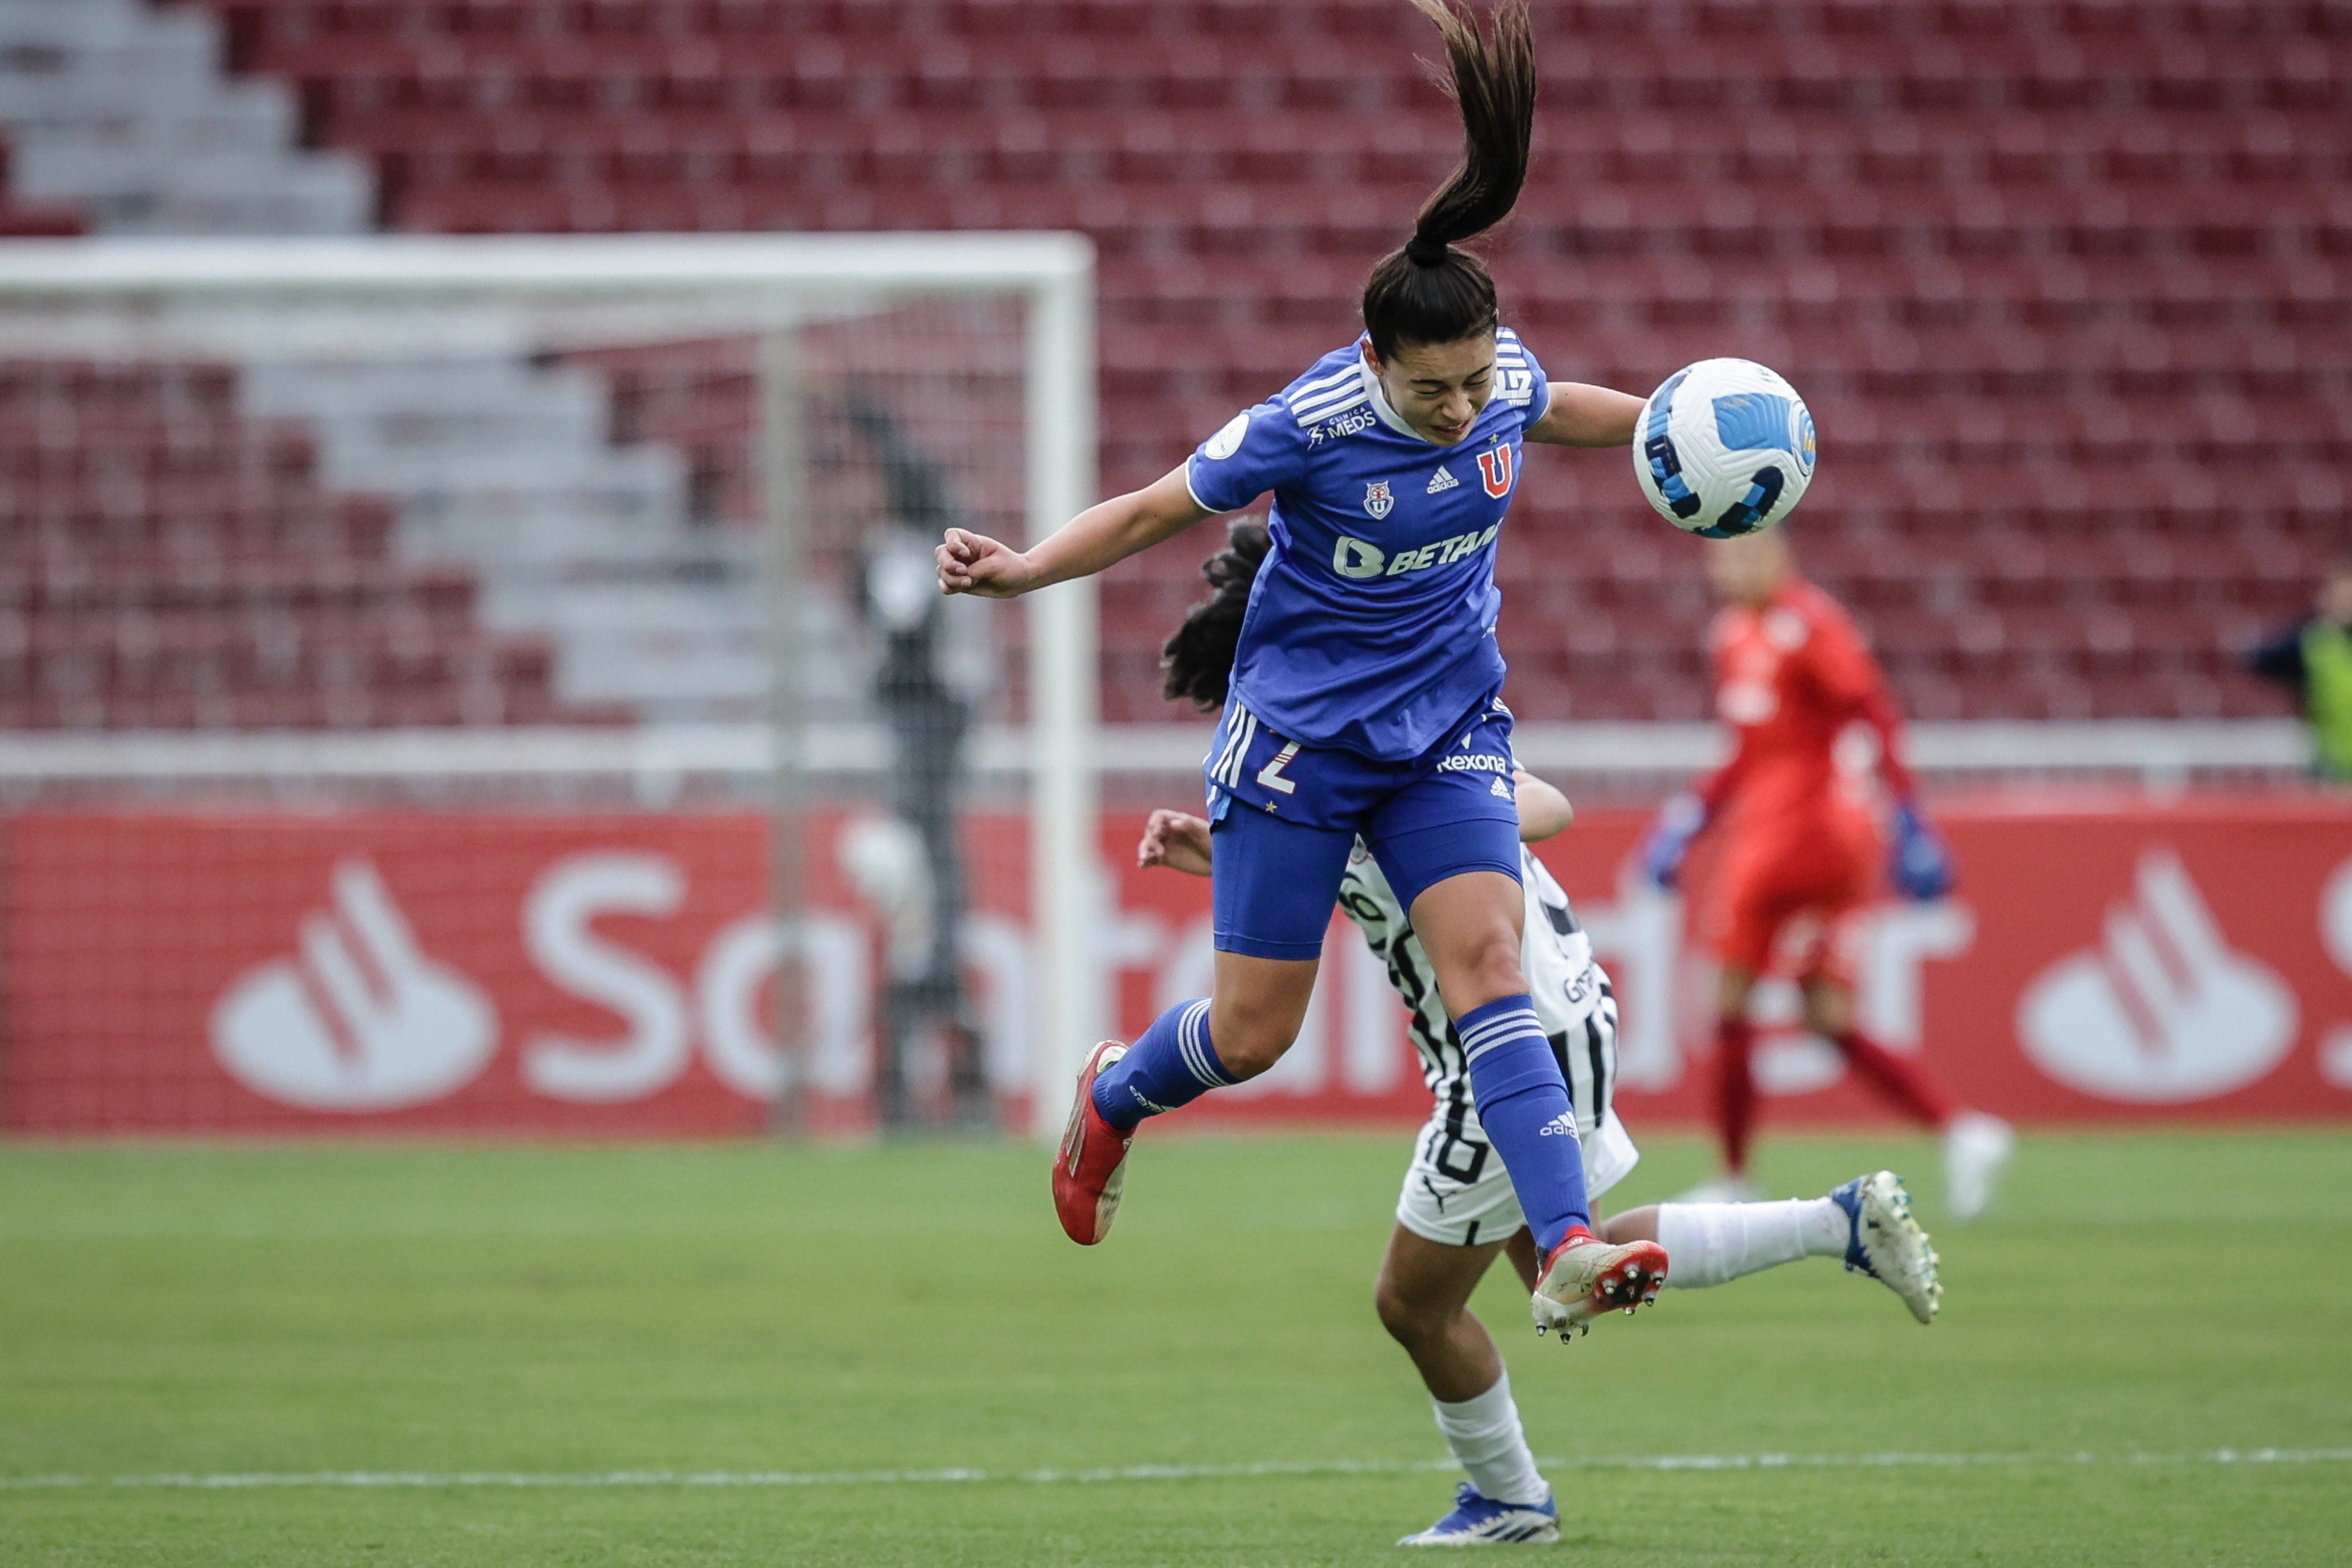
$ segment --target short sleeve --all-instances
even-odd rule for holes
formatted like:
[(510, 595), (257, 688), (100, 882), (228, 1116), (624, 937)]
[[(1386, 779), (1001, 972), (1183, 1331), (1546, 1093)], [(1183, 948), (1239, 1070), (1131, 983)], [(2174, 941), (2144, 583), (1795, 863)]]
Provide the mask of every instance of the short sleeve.
[(1261, 494), (1294, 484), (1305, 476), (1308, 434), (1284, 405), (1271, 402), (1244, 411), (1205, 441), (1186, 462), (1186, 482), (1194, 500), (1211, 514), (1241, 510)]
[(1497, 333), (1496, 396), (1520, 409), (1524, 425), (1534, 425), (1548, 413), (1551, 395), (1546, 372), (1535, 356), (1515, 332), (1506, 328)]

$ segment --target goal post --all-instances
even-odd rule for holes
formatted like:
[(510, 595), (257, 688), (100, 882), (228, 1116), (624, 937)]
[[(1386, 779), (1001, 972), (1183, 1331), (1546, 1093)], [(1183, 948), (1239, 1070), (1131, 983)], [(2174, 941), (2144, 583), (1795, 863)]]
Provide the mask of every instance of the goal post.
[[(1108, 973), (1096, 954), (1097, 922), (1111, 897), (1100, 873), (1097, 825), (1099, 808), (1097, 601), (1092, 579), (1080, 578), (1032, 595), (1033, 892), (1037, 902), (1042, 991), (1048, 998), (1037, 1061), (1042, 1071), (1032, 1097), (1032, 1133), (1050, 1140), (1063, 1119), (1059, 1093), (1095, 1040), (1111, 1028)], [(1041, 539), (1097, 499), (1094, 310), (1089, 271), (1035, 296), (1030, 343), (1031, 408), (1028, 422), (1031, 541)]]
[[(637, 727), (739, 763), (764, 750), (770, 784), (733, 789), (641, 770), (628, 802), (765, 809), (777, 909), (936, 884), (938, 865), (880, 831), (867, 867), (836, 841), (847, 822), (908, 813), (908, 768), (970, 784), (952, 809), (987, 813), (981, 860), (949, 870), (1026, 949), (997, 983), (1026, 993), (958, 1003), (991, 1015), (991, 1062), (1018, 1068), (1030, 1127), (1049, 1134), (1078, 1054), (1107, 1028), (1108, 990), (1097, 956), (1097, 600), (1090, 581), (1065, 583), (942, 632), (905, 592), (911, 538), (946, 519), (1034, 541), (1095, 498), (1093, 247), (1066, 233), (18, 241), (0, 243), (0, 395), (30, 434), (0, 456), (0, 507), (16, 540), (55, 544), (79, 620), (35, 605), (20, 617), (26, 695), (0, 728), (69, 745), (79, 735), (127, 765), (145, 802), (218, 810), (297, 800), (305, 810), (486, 799), (501, 807), (607, 809), (606, 795), (548, 784), (525, 756), (564, 754), (563, 733)], [(799, 1035), (852, 1004), (796, 997), (788, 969), (830, 983), (824, 944), (805, 934), (763, 939), (776, 994), (773, 1064), (705, 1040), (692, 983), (718, 952), (678, 956), (679, 1000), (607, 977), (573, 989), (624, 1024), (613, 1060), (686, 1061), (701, 1050), (735, 1086), (843, 1088), (857, 1072)], [(298, 756), (342, 733), (402, 763), (363, 787), (349, 773), (166, 783), (137, 761), (142, 737), (173, 757), (205, 744)], [(693, 907), (697, 893), (611, 861), (607, 903), (539, 943), (556, 978), (615, 943), (593, 921)], [(598, 1060), (588, 1037), (565, 1069), (516, 1069), (580, 1107), (613, 1103), (633, 1068)], [(19, 778), (12, 811), (119, 799), (125, 779)], [(316, 1102), (331, 1108), (373, 1069), (312, 1065)], [(937, 999), (938, 979), (872, 961), (904, 998)], [(763, 618), (764, 648), (746, 653), (735, 619), (747, 602)], [(929, 658), (927, 696), (877, 667)], [(359, 605), (347, 648), (321, 601)], [(927, 712), (942, 737), (912, 765)], [(967, 723), (991, 766), (955, 748)], [(877, 926), (920, 918), (876, 905)], [(435, 874), (462, 883), (464, 856)]]

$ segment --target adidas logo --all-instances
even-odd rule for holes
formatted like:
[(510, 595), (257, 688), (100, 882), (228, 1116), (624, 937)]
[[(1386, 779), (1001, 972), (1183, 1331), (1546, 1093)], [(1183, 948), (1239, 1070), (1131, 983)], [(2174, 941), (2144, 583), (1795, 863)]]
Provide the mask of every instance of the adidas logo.
[(1425, 493), (1433, 495), (1457, 487), (1460, 482), (1442, 465), (1429, 481)]
[(1496, 797), (1507, 800), (1510, 800), (1514, 798), (1510, 788), (1504, 779), (1496, 777), (1490, 780), (1490, 793)]

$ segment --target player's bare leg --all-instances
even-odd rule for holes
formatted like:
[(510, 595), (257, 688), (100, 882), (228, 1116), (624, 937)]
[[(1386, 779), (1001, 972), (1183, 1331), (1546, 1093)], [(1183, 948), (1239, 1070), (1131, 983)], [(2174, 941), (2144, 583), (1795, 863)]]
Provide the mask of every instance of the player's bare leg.
[(1541, 1260), (1529, 1232), (1523, 1227), (1512, 1234), (1505, 1245), (1505, 1255), (1527, 1288), (1532, 1291), (1539, 1276)]
[[(1490, 1334), (1466, 1303), (1505, 1244), (1499, 1242), (1468, 1247), (1447, 1246), (1422, 1237), (1400, 1225), (1393, 1229), (1376, 1285), (1375, 1305), (1383, 1326), (1407, 1353), (1433, 1398), (1447, 1404), (1469, 1400), (1495, 1385), (1503, 1374), (1503, 1360)], [(1534, 1283), (1531, 1268), (1526, 1281), (1531, 1291)]]
[(1153, 1037), (1149, 1033), (1132, 1048), (1113, 1040), (1092, 1050), (1079, 1072), (1069, 1119), (1056, 1155), (1052, 1183), (1057, 1216), (1066, 1234), (1082, 1245), (1095, 1245), (1107, 1236), (1123, 1195), (1124, 1164), (1137, 1127), (1145, 1117), (1175, 1108), (1210, 1088), (1244, 1081), (1270, 1069), (1295, 1040), (1311, 997), (1318, 966), (1313, 960), (1278, 960), (1219, 951), (1213, 995), (1154, 1023), (1169, 1036), (1145, 1061), (1136, 1051)]
[[(1412, 1358), (1433, 1398), (1438, 1427), (1469, 1479), (1445, 1517), (1399, 1544), (1447, 1546), (1507, 1542), (1546, 1542), (1557, 1540), (1557, 1507), (1528, 1447), (1499, 1353), (1484, 1325), (1466, 1303), (1505, 1243), (1461, 1247), (1434, 1242), (1400, 1225), (1393, 1230), (1374, 1297), (1382, 1323)], [(1537, 1281), (1533, 1244), (1522, 1228), (1507, 1246), (1514, 1266), (1531, 1291)]]
[(1856, 1028), (1852, 989), (1833, 977), (1811, 977), (1803, 983), (1806, 1026), (1835, 1045), (1859, 1078), (1916, 1121), (1940, 1133), (1943, 1142), (1946, 1210), (1957, 1223), (1972, 1218), (1990, 1203), (2000, 1170), (2013, 1150), (2013, 1134), (2001, 1119), (1958, 1108), (1947, 1090), (1918, 1061), (1892, 1052)]
[(1475, 871), (1446, 878), (1423, 891), (1414, 899), (1409, 915), (1436, 972), (1443, 998), (1454, 1018), (1526, 989), (1522, 960), (1525, 910), (1524, 893), (1516, 878), (1493, 871)]
[(1560, 1071), (1528, 999), (1521, 958), (1525, 900), (1517, 877), (1492, 871), (1470, 871), (1438, 881), (1414, 897), (1409, 915), (1438, 977), (1440, 992), (1462, 1040), (1481, 1124), (1506, 1167), (1543, 1259), (1530, 1301), (1538, 1333), (1557, 1329), (1563, 1342), (1609, 1311), (1633, 1311), (1654, 1300), (1669, 1270), (1667, 1249), (1651, 1239), (1613, 1247), (1592, 1235), (1576, 1121)]
[(1304, 1023), (1319, 967), (1318, 961), (1276, 959), (1222, 951), (1215, 953), (1214, 982), (1211, 999), (1210, 1026), (1220, 1056), (1236, 1082), (1251, 1079), (1271, 1069), (1290, 1048)]

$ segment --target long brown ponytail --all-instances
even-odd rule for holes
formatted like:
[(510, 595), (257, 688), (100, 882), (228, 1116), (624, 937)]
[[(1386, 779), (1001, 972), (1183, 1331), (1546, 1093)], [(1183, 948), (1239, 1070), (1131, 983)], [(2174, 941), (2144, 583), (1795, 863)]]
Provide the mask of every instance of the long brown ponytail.
[(1497, 225), (1509, 214), (1524, 183), (1528, 163), (1537, 89), (1533, 33), (1525, 0), (1503, 0), (1495, 12), (1490, 37), (1483, 37), (1465, 0), (1412, 0), (1440, 29), (1447, 61), (1437, 80), (1461, 110), (1465, 146), (1461, 163), (1422, 207), (1412, 239), (1377, 263), (1365, 284), (1361, 312), (1375, 351), (1386, 359), (1402, 345), (1452, 342), (1493, 329), (1497, 319), (1495, 283), (1484, 262), (1457, 246)]

